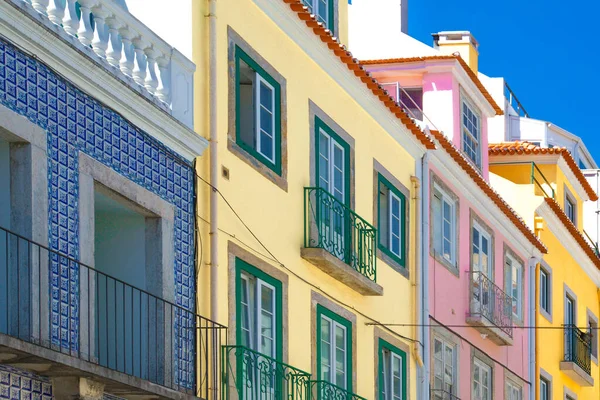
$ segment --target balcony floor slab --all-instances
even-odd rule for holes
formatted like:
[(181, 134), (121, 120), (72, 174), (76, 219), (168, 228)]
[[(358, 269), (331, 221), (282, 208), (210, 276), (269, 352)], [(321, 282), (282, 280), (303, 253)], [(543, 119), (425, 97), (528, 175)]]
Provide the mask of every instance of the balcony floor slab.
[(476, 329), (483, 335), (487, 335), (487, 339), (500, 346), (512, 346), (513, 342), (513, 338), (508, 334), (498, 327), (494, 326), (488, 319), (481, 315), (467, 315), (466, 322), (471, 325)]
[(358, 272), (352, 268), (343, 261), (336, 257), (326, 250), (321, 248), (301, 248), (301, 256), (331, 276), (363, 295), (372, 296), (383, 296), (383, 287)]
[(570, 361), (560, 361), (560, 370), (568, 376), (575, 381), (581, 386), (587, 387), (594, 386), (594, 379), (578, 365), (574, 362)]
[(197, 399), (195, 396), (174, 390), (148, 381), (141, 378), (125, 374), (81, 359), (74, 356), (67, 351), (57, 351), (34, 344), (0, 333), (0, 363), (31, 371), (47, 377), (81, 377), (90, 378), (105, 385), (105, 392), (124, 398), (143, 398), (185, 400)]

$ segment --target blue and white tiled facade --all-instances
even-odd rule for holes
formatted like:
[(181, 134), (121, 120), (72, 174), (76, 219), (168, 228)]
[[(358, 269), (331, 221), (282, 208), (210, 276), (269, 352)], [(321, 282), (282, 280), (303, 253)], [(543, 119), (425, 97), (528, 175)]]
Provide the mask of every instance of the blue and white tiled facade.
[[(176, 304), (190, 311), (194, 310), (195, 289), (194, 260), (194, 173), (189, 163), (144, 132), (132, 125), (115, 112), (81, 91), (41, 63), (8, 44), (0, 40), (0, 103), (47, 131), (49, 214), (49, 247), (75, 259), (79, 259), (78, 159), (79, 151), (84, 153), (171, 203), (175, 209), (174, 232), (174, 267)], [(51, 269), (51, 319), (52, 340), (63, 344), (78, 343), (78, 274), (67, 266), (54, 263)], [(46, 381), (25, 377), (30, 375), (0, 369), (0, 398), (5, 398), (6, 391), (17, 390), (12, 381), (21, 379), (19, 398), (49, 398), (51, 389)], [(193, 330), (189, 330), (189, 338), (178, 341), (177, 364), (179, 385), (185, 386), (194, 380), (194, 356), (189, 347), (193, 342)], [(25, 379), (40, 383), (24, 385)], [(59, 281), (66, 283), (59, 288)]]

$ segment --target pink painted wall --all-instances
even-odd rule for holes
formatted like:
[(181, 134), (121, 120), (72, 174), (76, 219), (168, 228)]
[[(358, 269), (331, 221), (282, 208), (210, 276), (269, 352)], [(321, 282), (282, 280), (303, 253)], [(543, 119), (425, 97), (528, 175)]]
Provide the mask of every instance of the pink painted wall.
[[(452, 182), (448, 180), (432, 165), (431, 169), (459, 198), (459, 248), (458, 257), (459, 273), (458, 277), (430, 256), (429, 261), (430, 316), (443, 325), (466, 325), (466, 317), (469, 311), (469, 277), (471, 244), (470, 239), (470, 210), (472, 209), (491, 229), (495, 227), (485, 219), (486, 211), (475, 209), (461, 193), (452, 186)], [(493, 374), (493, 385), (494, 398), (503, 399), (505, 385), (504, 366), (526, 381), (528, 380), (528, 332), (524, 329), (513, 329), (513, 346), (499, 346), (487, 339), (483, 339), (478, 331), (470, 327), (449, 328), (462, 338), (459, 348), (459, 382), (460, 398), (467, 399), (471, 397), (471, 355), (473, 345), (496, 361)], [(504, 243), (515, 252), (515, 248), (497, 231), (493, 230), (493, 246), (494, 277), (496, 285), (504, 289)], [(523, 320), (528, 321), (528, 259), (522, 254), (516, 253), (524, 262), (525, 279), (523, 283), (525, 290), (523, 305)], [(528, 387), (524, 385), (523, 398), (528, 399)], [(432, 328), (432, 335), (437, 328)]]

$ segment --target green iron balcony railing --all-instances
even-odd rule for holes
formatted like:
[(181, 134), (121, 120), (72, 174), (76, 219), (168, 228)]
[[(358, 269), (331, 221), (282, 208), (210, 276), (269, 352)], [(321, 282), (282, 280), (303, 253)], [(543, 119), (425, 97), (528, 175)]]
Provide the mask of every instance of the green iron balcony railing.
[(564, 361), (575, 363), (577, 365), (589, 375), (591, 375), (591, 335), (581, 330), (574, 325), (569, 324), (564, 326), (565, 342), (565, 357)]
[(222, 346), (222, 391), (221, 396), (222, 400), (228, 400), (232, 399), (241, 400), (309, 400), (308, 386), (307, 384), (310, 379), (310, 374), (243, 346)]
[(323, 188), (307, 187), (304, 192), (304, 248), (320, 248), (325, 250), (335, 257), (341, 260), (372, 281), (376, 281), (376, 265), (377, 231), (374, 227)]
[(366, 400), (366, 399), (343, 388), (323, 380), (310, 380), (308, 383), (308, 387), (310, 400)]
[(555, 191), (552, 185), (535, 162), (529, 161), (524, 161), (520, 162), (497, 162), (489, 163), (490, 167), (498, 165), (525, 165), (530, 164), (530, 184), (535, 185), (535, 186), (541, 195), (542, 193), (544, 197), (549, 198), (555, 199)]

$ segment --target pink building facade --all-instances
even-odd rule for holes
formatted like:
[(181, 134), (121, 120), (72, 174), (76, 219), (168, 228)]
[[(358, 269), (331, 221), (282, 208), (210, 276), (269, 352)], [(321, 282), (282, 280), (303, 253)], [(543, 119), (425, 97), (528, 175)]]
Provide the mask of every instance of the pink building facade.
[(474, 74), (458, 55), (441, 56), (367, 61), (369, 70), (397, 101), (404, 105), (424, 129), (430, 129), (440, 149), (432, 152), (424, 166), (428, 171), (428, 179), (422, 182), (429, 188), (428, 209), (423, 214), (430, 232), (423, 232), (423, 243), (428, 251), (425, 261), (424, 288), (425, 356), (430, 367), (423, 378), (429, 381), (431, 399), (504, 399), (532, 399), (533, 363), (533, 331), (525, 328), (532, 325), (533, 267), (544, 251), (544, 247), (488, 185), (487, 119), (501, 112)]

